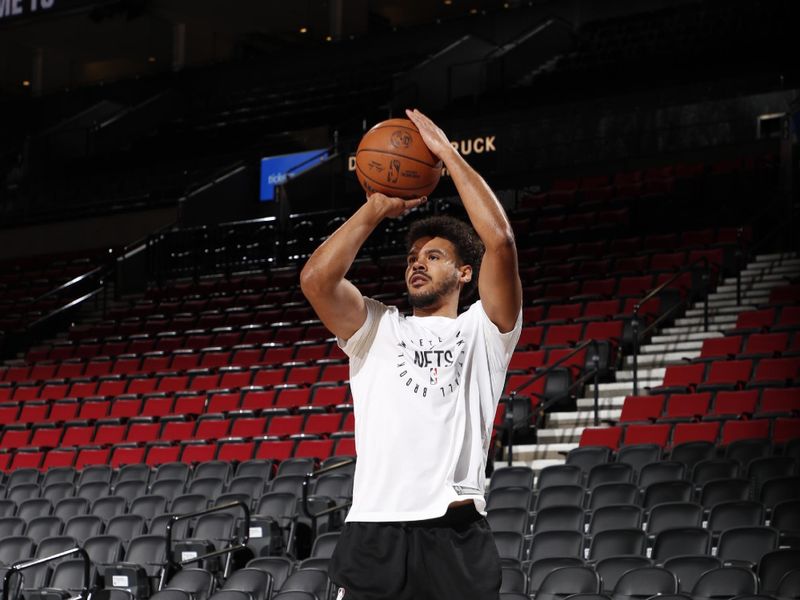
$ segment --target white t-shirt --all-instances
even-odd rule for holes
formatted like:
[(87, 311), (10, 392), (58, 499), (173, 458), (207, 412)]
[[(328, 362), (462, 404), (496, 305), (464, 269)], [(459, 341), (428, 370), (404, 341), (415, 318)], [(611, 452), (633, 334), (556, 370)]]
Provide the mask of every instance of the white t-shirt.
[(339, 344), (350, 359), (350, 384), (354, 401), (356, 453), (358, 457), (355, 474), (353, 503), (346, 522), (414, 521), (442, 516), (453, 501), (472, 499), (480, 512), (484, 512), (485, 464), (497, 405), (503, 389), (507, 367), (521, 332), (521, 310), (513, 330), (504, 334), (491, 322), (478, 301), (456, 318), (403, 316), (397, 309), (366, 297), (367, 317), (361, 328), (347, 341), (339, 340)]

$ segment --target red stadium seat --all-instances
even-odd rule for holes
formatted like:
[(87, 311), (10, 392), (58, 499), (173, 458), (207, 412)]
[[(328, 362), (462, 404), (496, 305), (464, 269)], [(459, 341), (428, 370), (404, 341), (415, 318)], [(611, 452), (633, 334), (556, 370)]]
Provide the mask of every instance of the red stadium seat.
[(737, 391), (721, 391), (717, 393), (711, 415), (725, 415), (736, 416), (751, 415), (755, 413), (759, 395), (757, 390), (741, 390)]
[(46, 421), (50, 408), (50, 404), (46, 402), (38, 402), (37, 401), (24, 403), (17, 418), (17, 422), (22, 423), (36, 423)]
[(63, 467), (70, 467), (74, 465), (78, 452), (76, 449), (70, 448), (55, 448), (47, 452), (42, 465), (42, 470), (45, 471), (52, 468)]
[(80, 406), (78, 402), (73, 398), (69, 399), (63, 399), (53, 403), (47, 420), (51, 422), (66, 422), (77, 418), (78, 413)]
[(249, 385), (252, 378), (252, 372), (248, 370), (247, 371), (241, 370), (242, 371), (231, 370), (229, 371), (221, 371), (220, 388), (229, 389), (236, 389), (245, 387)]
[(753, 364), (751, 360), (730, 360), (728, 361), (715, 361), (711, 363), (704, 382), (697, 386), (697, 390), (730, 389), (741, 388), (750, 380)]
[(329, 364), (325, 365), (321, 375), (318, 381), (335, 382), (345, 382), (349, 380), (350, 374), (349, 364)]
[(108, 464), (108, 462), (110, 451), (108, 448), (82, 448), (79, 452), (74, 464), (75, 468), (80, 470), (87, 466), (102, 464)]
[(32, 430), (28, 428), (24, 428), (20, 429), (7, 429), (3, 432), (2, 439), (0, 439), (0, 448), (9, 449), (17, 449), (28, 445), (32, 435)]
[(742, 336), (726, 336), (722, 337), (705, 339), (702, 344), (700, 358), (733, 358), (740, 352), (743, 340)]
[(14, 454), (7, 471), (12, 471), (24, 468), (40, 468), (44, 459), (44, 453), (36, 450), (29, 451), (18, 451)]
[(106, 423), (97, 426), (92, 442), (99, 445), (106, 445), (110, 446), (125, 440), (125, 438), (128, 427), (127, 425)]
[(186, 441), (192, 439), (196, 425), (195, 421), (173, 421), (171, 420), (164, 423), (160, 434), (159, 439), (163, 441), (174, 442)]
[(303, 433), (329, 436), (331, 434), (339, 431), (342, 424), (342, 415), (338, 413), (328, 413), (324, 414), (309, 414), (303, 428)]
[(675, 390), (680, 389), (686, 390), (692, 388), (703, 381), (706, 365), (701, 363), (696, 364), (676, 365), (667, 365), (664, 379), (662, 385), (657, 387), (654, 391), (658, 391), (662, 388)]
[(279, 389), (274, 405), (277, 407), (290, 408), (295, 408), (304, 406), (309, 404), (311, 394), (311, 390), (308, 388), (300, 388), (288, 387)]
[(788, 385), (797, 382), (800, 377), (800, 357), (787, 358), (763, 359), (759, 361), (756, 367), (752, 383), (761, 384)]
[(181, 453), (181, 462), (191, 464), (197, 464), (211, 461), (216, 459), (218, 447), (216, 443), (191, 443), (186, 445)]
[(61, 443), (63, 447), (78, 446), (89, 446), (93, 441), (95, 430), (95, 426), (83, 425), (73, 425), (65, 428)]
[(159, 417), (171, 414), (174, 402), (174, 398), (172, 396), (160, 395), (146, 397), (144, 400), (141, 415), (145, 416)]
[(290, 439), (285, 441), (265, 441), (261, 442), (256, 450), (255, 457), (257, 459), (284, 460), (293, 456), (295, 442)]
[(532, 326), (530, 327), (523, 327), (520, 337), (517, 344), (517, 348), (533, 347), (537, 347), (541, 345), (544, 333), (544, 327), (536, 326)]
[(136, 397), (123, 397), (125, 396), (116, 398), (112, 402), (109, 417), (116, 418), (129, 418), (139, 416), (142, 414), (142, 410), (143, 404), (142, 400)]
[(178, 415), (187, 415), (196, 416), (207, 412), (206, 407), (207, 398), (204, 394), (189, 393), (187, 394), (180, 394), (176, 395), (174, 405), (171, 412)]
[(582, 431), (579, 446), (604, 446), (615, 450), (619, 448), (620, 442), (622, 435), (622, 427), (594, 428), (587, 427)]
[(244, 410), (259, 410), (272, 407), (274, 404), (276, 394), (275, 390), (270, 390), (256, 389), (254, 390), (247, 390), (244, 394), (241, 407)]
[(783, 413), (800, 412), (800, 388), (794, 387), (792, 388), (768, 388), (763, 390), (761, 400), (759, 411), (761, 413)]
[(202, 391), (220, 388), (220, 378), (219, 374), (197, 374), (192, 377), (191, 382), (188, 386), (188, 388), (181, 388), (183, 389), (187, 389), (195, 391)]
[(224, 413), (240, 409), (241, 397), (239, 392), (221, 392), (212, 394), (208, 401), (207, 412), (212, 413)]
[(271, 419), (266, 432), (267, 436), (286, 437), (301, 433), (303, 426), (303, 416), (299, 415), (294, 415), (290, 416), (276, 416)]
[(160, 422), (146, 423), (133, 422), (131, 423), (125, 436), (125, 441), (133, 443), (149, 443), (159, 440), (159, 433), (162, 426)]
[(337, 385), (335, 386), (323, 385), (312, 387), (311, 391), (312, 395), (312, 406), (331, 407), (348, 402), (349, 388), (347, 385)]
[(748, 356), (772, 356), (780, 354), (787, 350), (789, 346), (789, 332), (777, 332), (775, 333), (751, 334), (746, 341), (743, 353)]
[(768, 308), (768, 309), (745, 311), (739, 314), (735, 326), (735, 330), (748, 331), (759, 331), (770, 326), (775, 322), (776, 312), (774, 308)]
[(234, 437), (249, 438), (256, 437), (264, 435), (266, 429), (267, 421), (267, 417), (242, 417), (234, 420), (230, 432), (230, 436)]
[(620, 418), (620, 423), (649, 421), (653, 421), (659, 418), (663, 411), (665, 395), (654, 395), (652, 396), (627, 396), (624, 401)]
[(666, 414), (666, 418), (699, 418), (707, 413), (711, 400), (711, 392), (701, 392), (703, 393), (679, 394), (671, 394), (667, 403)]
[(57, 448), (60, 444), (63, 433), (63, 427), (47, 426), (34, 427), (34, 430), (30, 442), (31, 447), (50, 448)]
[(286, 375), (286, 370), (282, 368), (276, 369), (260, 369), (255, 372), (252, 385), (257, 386), (261, 386), (270, 387), (284, 383)]
[(166, 463), (175, 462), (179, 459), (181, 449), (179, 445), (160, 444), (156, 445), (150, 446), (146, 453), (145, 462), (148, 466), (155, 466)]
[(720, 422), (704, 422), (700, 423), (677, 423), (674, 428), (672, 442), (673, 446), (688, 442), (697, 441), (706, 441), (716, 443), (719, 435), (720, 426)]
[(286, 380), (287, 383), (294, 384), (311, 385), (320, 380), (320, 366), (296, 366), (289, 369)]
[(333, 451), (334, 444), (334, 440), (327, 439), (325, 440), (301, 440), (297, 445), (294, 451), (294, 457), (312, 457), (321, 461), (331, 456)]
[(230, 429), (231, 423), (231, 419), (205, 418), (201, 418), (197, 423), (193, 436), (196, 440), (216, 440), (227, 436)]
[(339, 438), (336, 442), (333, 453), (334, 456), (356, 456), (356, 449), (355, 442), (354, 438)]
[(651, 444), (655, 444), (663, 448), (668, 444), (672, 426), (668, 424), (647, 424), (649, 425), (632, 424), (625, 428), (623, 445)]
[(254, 441), (226, 441), (221, 443), (217, 456), (217, 460), (229, 462), (234, 461), (242, 462), (253, 458), (256, 445)]
[(119, 446), (114, 449), (111, 456), (110, 463), (113, 468), (118, 468), (121, 466), (129, 464), (140, 464), (144, 462), (144, 459), (146, 450), (144, 447), (126, 446)]
[(770, 421), (767, 419), (758, 419), (754, 420), (746, 420), (742, 421), (736, 420), (730, 420), (725, 422), (723, 427), (722, 434), (721, 445), (726, 446), (732, 442), (739, 440), (752, 439), (765, 439), (769, 438), (770, 432)]
[(774, 427), (772, 439), (773, 443), (778, 444), (784, 444), (792, 440), (800, 438), (800, 418), (777, 418), (774, 423)]

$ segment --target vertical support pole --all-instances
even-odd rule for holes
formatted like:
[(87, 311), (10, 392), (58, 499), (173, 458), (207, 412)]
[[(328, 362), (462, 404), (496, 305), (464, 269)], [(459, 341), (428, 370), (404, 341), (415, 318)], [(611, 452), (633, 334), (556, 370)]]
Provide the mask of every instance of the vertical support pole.
[(639, 328), (638, 313), (640, 306), (637, 304), (634, 308), (633, 313), (633, 317), (631, 322), (631, 326), (633, 334), (633, 395), (638, 395), (638, 363), (639, 341)]

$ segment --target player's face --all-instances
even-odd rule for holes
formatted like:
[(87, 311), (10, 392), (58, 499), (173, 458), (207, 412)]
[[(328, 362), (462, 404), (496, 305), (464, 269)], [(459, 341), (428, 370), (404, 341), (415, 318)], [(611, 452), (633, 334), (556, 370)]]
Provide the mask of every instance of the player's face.
[(447, 297), (452, 294), (458, 295), (460, 291), (460, 284), (464, 282), (465, 273), (470, 267), (459, 266), (455, 246), (448, 240), (438, 237), (424, 237), (415, 241), (408, 253), (405, 277), (411, 306), (415, 308), (428, 308), (441, 303)]

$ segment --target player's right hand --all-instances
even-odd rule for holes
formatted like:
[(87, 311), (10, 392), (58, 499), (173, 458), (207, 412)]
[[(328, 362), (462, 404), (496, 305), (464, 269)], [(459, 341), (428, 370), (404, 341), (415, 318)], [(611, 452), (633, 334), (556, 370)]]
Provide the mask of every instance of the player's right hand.
[(396, 218), (403, 216), (415, 208), (427, 202), (427, 197), (415, 198), (410, 200), (394, 197), (390, 197), (377, 192), (367, 196), (367, 201), (375, 206), (380, 212), (383, 217)]

